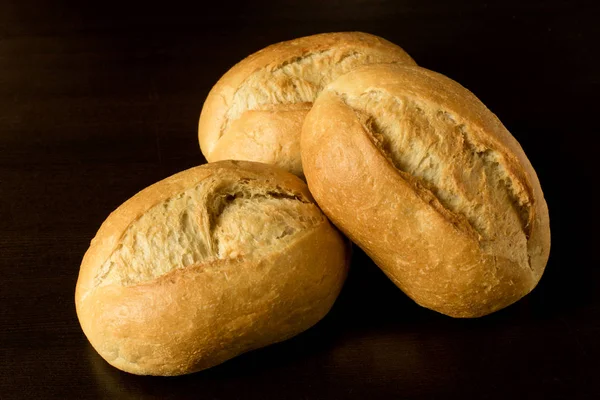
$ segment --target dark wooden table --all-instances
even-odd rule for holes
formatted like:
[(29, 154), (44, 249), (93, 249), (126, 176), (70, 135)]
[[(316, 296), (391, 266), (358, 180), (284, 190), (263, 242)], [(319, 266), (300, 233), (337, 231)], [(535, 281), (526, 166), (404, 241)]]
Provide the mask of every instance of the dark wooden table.
[[(598, 8), (593, 2), (504, 0), (500, 2), (432, 1), (328, 1), (324, 0), (223, 2), (186, 8), (167, 1), (159, 4), (111, 2), (3, 0), (0, 4), (0, 399), (85, 398), (338, 399), (405, 398), (600, 398), (600, 284), (598, 240), (598, 155), (600, 74)], [(108, 213), (139, 190), (178, 171), (204, 162), (197, 144), (196, 127), (201, 106), (213, 83), (235, 62), (270, 43), (315, 33), (340, 30), (361, 30), (380, 35), (404, 47), (423, 66), (447, 74), (473, 91), (495, 112), (523, 146), (539, 175), (550, 208), (553, 246), (546, 273), (536, 290), (517, 304), (486, 318), (458, 321), (420, 308), (406, 298), (362, 253), (356, 251), (349, 280), (332, 312), (313, 329), (287, 342), (247, 354), (212, 369), (180, 378), (135, 377), (110, 367), (91, 348), (78, 325), (73, 299), (79, 264), (91, 238)]]

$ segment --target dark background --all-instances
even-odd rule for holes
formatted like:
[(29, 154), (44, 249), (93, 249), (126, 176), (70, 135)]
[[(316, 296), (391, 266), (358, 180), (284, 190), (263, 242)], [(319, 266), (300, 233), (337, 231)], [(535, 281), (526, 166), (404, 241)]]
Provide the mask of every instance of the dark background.
[[(246, 2), (218, 1), (186, 7), (171, 1), (155, 6), (149, 3), (1, 0), (0, 5), (0, 399), (81, 398), (281, 398), (302, 399), (325, 398), (600, 398), (600, 306), (597, 240), (598, 206), (597, 149), (594, 142), (599, 133), (598, 94), (600, 88), (598, 8), (593, 2), (504, 0), (499, 2), (433, 1), (250, 1)], [(177, 378), (136, 377), (111, 368), (91, 348), (78, 325), (73, 298), (79, 263), (99, 225), (112, 210), (141, 189), (176, 172), (204, 162), (197, 143), (196, 128), (200, 109), (210, 88), (231, 65), (268, 44), (310, 34), (345, 30), (360, 30), (380, 35), (402, 46), (420, 65), (446, 74), (474, 92), (497, 115), (520, 142), (539, 175), (550, 210), (553, 242), (550, 261), (540, 285), (522, 301), (493, 315), (475, 320), (455, 320), (421, 308), (407, 299), (360, 251), (356, 251), (348, 282), (330, 314), (314, 328), (287, 342), (255, 351), (204, 372)]]

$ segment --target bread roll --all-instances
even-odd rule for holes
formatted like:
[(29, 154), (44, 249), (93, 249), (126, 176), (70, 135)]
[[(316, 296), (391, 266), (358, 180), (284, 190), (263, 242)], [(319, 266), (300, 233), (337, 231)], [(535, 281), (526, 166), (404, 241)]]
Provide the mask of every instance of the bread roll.
[(347, 273), (348, 260), (345, 241), (316, 206), (305, 184), (295, 176), (274, 167), (257, 163), (224, 161), (190, 169), (170, 177), (143, 190), (115, 210), (101, 226), (83, 260), (76, 289), (76, 309), (83, 331), (99, 354), (115, 367), (134, 374), (155, 375), (179, 375), (208, 368), (245, 352), (287, 339), (311, 327), (327, 313), (340, 291)]
[(494, 312), (518, 300), (533, 289), (542, 275), (549, 255), (550, 239), (548, 210), (535, 172), (520, 146), (496, 117), (470, 92), (447, 77), (415, 66), (373, 65), (350, 72), (330, 84), (320, 95), (306, 118), (302, 134), (302, 160), (309, 188), (322, 209), (338, 227), (365, 251), (395, 284), (420, 305), (454, 317), (478, 317)]
[(320, 34), (275, 44), (249, 56), (230, 69), (216, 84), (207, 97), (200, 117), (198, 134), (202, 152), (208, 161), (235, 159), (264, 162), (277, 165), (299, 176), (303, 177), (300, 154), (300, 136), (303, 120), (320, 90), (333, 79), (359, 66), (374, 63), (397, 63), (414, 64), (413, 60), (399, 47), (379, 37), (358, 32)]

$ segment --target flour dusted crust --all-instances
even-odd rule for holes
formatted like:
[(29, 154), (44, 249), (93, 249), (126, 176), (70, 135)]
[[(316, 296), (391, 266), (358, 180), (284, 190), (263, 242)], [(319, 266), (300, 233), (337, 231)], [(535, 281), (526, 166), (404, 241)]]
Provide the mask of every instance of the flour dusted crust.
[(208, 368), (247, 351), (287, 339), (309, 328), (327, 313), (340, 291), (346, 276), (348, 260), (344, 239), (331, 225), (315, 204), (305, 184), (293, 175), (272, 166), (249, 162), (224, 161), (193, 168), (170, 177), (143, 190), (114, 211), (102, 225), (83, 259), (76, 290), (77, 313), (84, 332), (98, 353), (115, 367), (134, 374), (179, 375)]
[(325, 85), (341, 75), (363, 65), (375, 63), (391, 63), (414, 64), (413, 60), (400, 47), (374, 35), (357, 32), (320, 34), (296, 39), (271, 45), (251, 55), (230, 69), (215, 85), (205, 101), (200, 118), (198, 133), (201, 149), (207, 160), (240, 159), (274, 164), (302, 177), (302, 168), (300, 154), (300, 134), (303, 121), (315, 98)]
[(550, 239), (548, 211), (536, 173), (518, 143), (495, 116), (470, 92), (447, 77), (416, 66), (388, 65), (373, 65), (360, 68), (341, 77), (325, 88), (306, 117), (301, 140), (303, 166), (310, 190), (322, 209), (339, 228), (361, 247), (404, 292), (422, 306), (456, 317), (475, 317), (485, 315), (512, 304), (532, 290), (542, 276), (549, 255)]

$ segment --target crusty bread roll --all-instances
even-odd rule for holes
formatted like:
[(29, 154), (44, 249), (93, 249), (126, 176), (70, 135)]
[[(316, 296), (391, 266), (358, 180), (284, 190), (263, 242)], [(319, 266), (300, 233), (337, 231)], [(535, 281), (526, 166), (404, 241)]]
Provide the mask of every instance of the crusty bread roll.
[(76, 309), (82, 328), (97, 352), (115, 367), (134, 374), (179, 375), (208, 368), (245, 352), (287, 339), (311, 327), (327, 313), (340, 291), (347, 273), (348, 260), (345, 241), (316, 206), (305, 184), (295, 176), (272, 166), (248, 162), (223, 161), (194, 168), (172, 176), (143, 190), (114, 211), (101, 226), (83, 260), (76, 290)]
[(277, 165), (299, 176), (303, 177), (300, 154), (300, 136), (303, 120), (320, 90), (333, 79), (359, 66), (375, 63), (395, 63), (414, 64), (413, 60), (399, 47), (377, 36), (356, 32), (345, 32), (314, 35), (272, 45), (247, 57), (232, 68), (218, 81), (209, 94), (204, 104), (200, 118), (198, 134), (202, 151), (208, 161), (235, 159), (264, 162)]
[(549, 255), (550, 239), (548, 210), (535, 172), (520, 146), (496, 117), (470, 92), (447, 77), (415, 66), (374, 65), (361, 68), (342, 76), (324, 89), (306, 118), (302, 134), (302, 160), (309, 188), (322, 209), (338, 227), (365, 251), (395, 284), (420, 305), (454, 317), (476, 317), (488, 314), (511, 304), (532, 290), (542, 275)]

